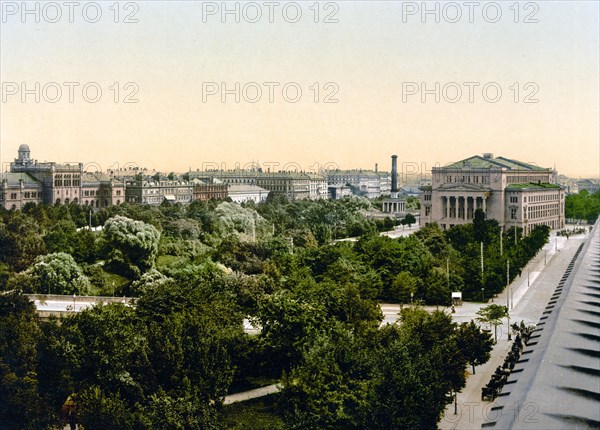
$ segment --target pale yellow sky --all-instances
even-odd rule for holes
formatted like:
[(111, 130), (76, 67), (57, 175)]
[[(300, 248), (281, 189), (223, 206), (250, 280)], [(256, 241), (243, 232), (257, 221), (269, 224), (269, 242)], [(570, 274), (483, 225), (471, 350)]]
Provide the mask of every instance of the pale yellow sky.
[[(239, 24), (234, 14), (221, 16), (222, 2), (146, 2), (120, 3), (118, 18), (112, 2), (98, 2), (102, 16), (94, 23), (95, 9), (74, 9), (71, 24), (65, 2), (55, 2), (63, 16), (57, 20), (56, 10), (39, 3), (39, 23), (35, 22), (36, 1), (26, 4), (31, 13), (23, 15), (20, 2), (2, 2), (0, 64), (2, 92), (0, 135), (1, 163), (12, 161), (20, 144), (27, 143), (38, 160), (95, 163), (104, 169), (127, 163), (167, 171), (202, 168), (203, 163), (217, 163), (228, 168), (255, 160), (262, 162), (296, 163), (305, 171), (330, 162), (344, 168), (389, 168), (389, 155), (397, 153), (400, 163), (416, 163), (427, 168), (486, 152), (552, 167), (569, 176), (598, 176), (600, 167), (599, 118), (599, 2), (520, 2), (518, 18), (512, 2), (497, 2), (502, 16), (495, 23), (495, 8), (475, 9), (471, 23), (464, 2), (427, 2), (428, 8), (439, 10), (439, 24), (434, 14), (422, 15), (421, 2), (319, 2), (279, 2), (270, 24), (267, 2), (227, 2), (228, 8), (239, 11)], [(233, 91), (239, 82), (239, 104), (231, 93), (221, 102), (220, 83)], [(439, 101), (430, 93), (422, 103), (421, 84), (435, 93), (437, 82)], [(135, 89), (138, 103), (123, 103), (123, 99)], [(96, 86), (103, 90), (98, 102), (91, 103)], [(334, 92), (337, 103), (324, 103), (324, 98)], [(122, 22), (131, 12), (138, 23)], [(298, 87), (302, 92), (298, 102), (291, 103)], [(497, 102), (492, 103), (497, 87), (503, 92)], [(74, 88), (73, 103), (69, 102), (69, 84)], [(258, 22), (252, 22), (258, 9), (263, 14)], [(274, 88), (274, 101), (269, 103), (269, 88)], [(298, 9), (302, 14), (297, 23), (292, 22)], [(339, 22), (324, 23), (329, 14)], [(81, 88), (89, 83), (86, 101)], [(474, 90), (472, 103), (469, 99), (469, 84)], [(458, 9), (462, 19), (452, 23)], [(116, 103), (114, 82), (120, 88)], [(287, 101), (281, 92), (287, 83)], [(524, 103), (528, 96), (537, 103)]]

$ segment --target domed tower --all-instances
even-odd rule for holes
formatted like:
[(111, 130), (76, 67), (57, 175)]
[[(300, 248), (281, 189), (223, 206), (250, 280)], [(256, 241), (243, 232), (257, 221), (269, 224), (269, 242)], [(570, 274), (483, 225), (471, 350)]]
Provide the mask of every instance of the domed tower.
[(19, 146), (18, 153), (18, 157), (15, 161), (15, 164), (20, 165), (27, 165), (32, 163), (33, 161), (30, 157), (30, 150), (28, 145), (27, 144), (23, 144)]

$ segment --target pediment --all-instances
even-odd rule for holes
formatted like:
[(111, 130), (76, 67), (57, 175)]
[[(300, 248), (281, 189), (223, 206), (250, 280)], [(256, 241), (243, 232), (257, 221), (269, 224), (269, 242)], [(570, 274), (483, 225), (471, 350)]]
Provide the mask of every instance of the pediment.
[(445, 184), (437, 188), (435, 191), (440, 192), (490, 192), (491, 188), (485, 186), (474, 184), (457, 183), (455, 184)]

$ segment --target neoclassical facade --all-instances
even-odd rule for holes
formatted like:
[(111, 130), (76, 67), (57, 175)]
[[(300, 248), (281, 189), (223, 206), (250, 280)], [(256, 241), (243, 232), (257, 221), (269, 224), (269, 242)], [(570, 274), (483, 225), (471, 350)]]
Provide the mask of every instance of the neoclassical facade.
[(563, 188), (555, 183), (557, 175), (553, 169), (539, 167), (533, 164), (487, 154), (476, 156), (442, 167), (432, 169), (432, 185), (420, 187), (420, 225), (436, 222), (445, 230), (459, 224), (471, 223), (476, 209), (482, 209), (488, 218), (497, 220), (504, 230), (515, 226), (524, 229), (525, 234), (529, 233), (535, 225), (546, 225), (553, 229), (564, 227), (565, 192)]

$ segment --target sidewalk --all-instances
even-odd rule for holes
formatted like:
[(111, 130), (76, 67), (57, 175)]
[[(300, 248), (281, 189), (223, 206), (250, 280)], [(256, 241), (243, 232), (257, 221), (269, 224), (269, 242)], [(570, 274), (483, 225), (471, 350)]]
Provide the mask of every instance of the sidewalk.
[(241, 402), (256, 398), (265, 396), (276, 393), (280, 391), (280, 389), (276, 383), (272, 385), (266, 386), (238, 393), (233, 394), (226, 396), (223, 402), (223, 406), (237, 402)]

